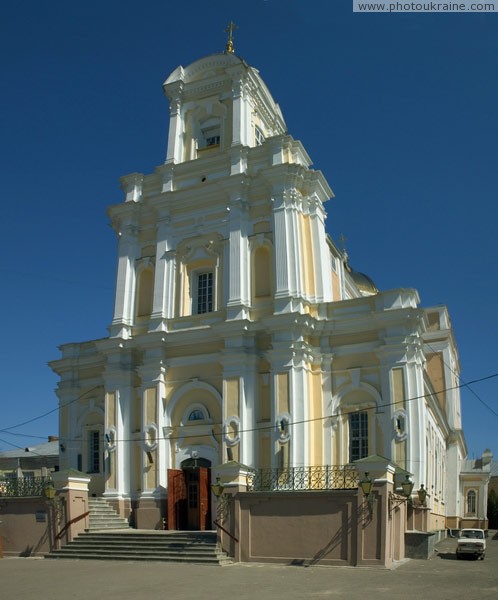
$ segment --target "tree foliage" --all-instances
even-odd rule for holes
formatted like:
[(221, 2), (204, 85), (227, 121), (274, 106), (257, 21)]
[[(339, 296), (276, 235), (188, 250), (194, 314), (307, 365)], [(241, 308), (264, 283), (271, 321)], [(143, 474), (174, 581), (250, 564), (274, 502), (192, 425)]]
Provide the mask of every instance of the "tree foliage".
[(491, 489), (488, 496), (488, 505), (487, 509), (488, 519), (488, 525), (489, 529), (498, 529), (498, 495), (495, 490)]

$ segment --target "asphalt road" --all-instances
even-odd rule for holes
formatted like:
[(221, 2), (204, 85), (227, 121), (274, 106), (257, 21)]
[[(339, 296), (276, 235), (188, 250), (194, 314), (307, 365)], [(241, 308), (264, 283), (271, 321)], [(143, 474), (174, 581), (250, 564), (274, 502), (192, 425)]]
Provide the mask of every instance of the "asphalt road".
[(35, 600), (46, 597), (51, 600), (84, 599), (92, 598), (110, 600), (162, 598), (186, 600), (203, 598), (207, 600), (233, 597), (237, 600), (313, 599), (342, 598), (349, 600), (384, 600), (398, 597), (402, 600), (438, 599), (498, 600), (498, 532), (492, 531), (487, 541), (488, 547), (485, 560), (456, 560), (455, 552), (456, 540), (450, 539), (442, 541), (430, 561), (414, 560), (405, 561), (392, 570), (338, 567), (299, 567), (253, 564), (222, 567), (197, 565), (83, 560), (54, 560), (19, 558), (0, 559), (0, 599)]

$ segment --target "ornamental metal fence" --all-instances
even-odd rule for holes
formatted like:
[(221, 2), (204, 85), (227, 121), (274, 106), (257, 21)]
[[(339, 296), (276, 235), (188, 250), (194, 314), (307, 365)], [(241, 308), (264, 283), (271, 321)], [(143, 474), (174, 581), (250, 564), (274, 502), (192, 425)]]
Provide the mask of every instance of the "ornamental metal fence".
[(249, 473), (247, 477), (247, 491), (308, 491), (354, 489), (359, 486), (359, 475), (355, 467), (351, 465), (343, 466), (322, 466), (300, 467), (291, 467), (280, 469), (257, 469)]
[(50, 477), (28, 477), (24, 478), (10, 478), (0, 479), (0, 497), (35, 497), (44, 496), (44, 490), (50, 480)]

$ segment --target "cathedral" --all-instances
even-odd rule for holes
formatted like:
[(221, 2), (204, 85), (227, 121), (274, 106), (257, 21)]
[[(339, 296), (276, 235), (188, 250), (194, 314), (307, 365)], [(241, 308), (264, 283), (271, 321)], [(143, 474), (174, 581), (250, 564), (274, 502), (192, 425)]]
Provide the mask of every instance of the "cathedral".
[[(106, 338), (61, 345), (62, 357), (49, 364), (60, 378), (57, 390), (60, 404), (60, 465), (90, 474), (90, 493), (107, 499), (138, 528), (212, 529), (212, 468), (233, 461), (254, 469), (350, 464), (369, 456), (385, 457), (411, 476), (416, 489), (426, 486), (431, 528), (459, 527), (465, 518), (474, 523), (486, 502), (478, 479), (461, 473), (467, 451), (461, 421), (458, 354), (446, 306), (422, 308), (416, 289), (379, 290), (371, 279), (351, 266), (346, 252), (327, 234), (325, 204), (334, 194), (323, 173), (313, 169), (305, 147), (288, 133), (282, 113), (257, 69), (235, 54), (231, 37), (225, 51), (176, 68), (162, 86), (169, 105), (169, 131), (165, 161), (149, 174), (133, 173), (122, 177), (123, 201), (109, 208), (108, 214), (119, 243), (113, 319)], [(166, 517), (180, 480), (185, 501), (171, 519)]]

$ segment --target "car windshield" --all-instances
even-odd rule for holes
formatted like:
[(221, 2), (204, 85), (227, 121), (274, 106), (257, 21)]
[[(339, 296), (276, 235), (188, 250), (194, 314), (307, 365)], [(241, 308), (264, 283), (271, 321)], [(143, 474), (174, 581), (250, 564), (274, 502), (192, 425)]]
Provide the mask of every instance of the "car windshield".
[(483, 539), (484, 537), (484, 533), (483, 531), (475, 530), (464, 530), (460, 533), (462, 538), (466, 538)]

